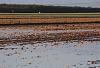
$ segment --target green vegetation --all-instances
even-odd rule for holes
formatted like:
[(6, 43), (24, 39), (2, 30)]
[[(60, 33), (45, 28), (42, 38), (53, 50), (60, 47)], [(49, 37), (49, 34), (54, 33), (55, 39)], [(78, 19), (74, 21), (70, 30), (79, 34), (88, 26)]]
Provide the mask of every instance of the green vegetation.
[(93, 13), (100, 12), (100, 8), (96, 8), (86, 7), (75, 7), (61, 6), (53, 6), (39, 5), (34, 5), (30, 4), (32, 5), (20, 4), (0, 4), (0, 13), (40, 13), (38, 12), (43, 13)]
[(0, 13), (0, 15), (6, 16), (9, 15), (10, 16), (11, 14), (11, 16), (13, 15), (17, 16), (15, 15), (20, 16), (20, 15), (23, 16), (37, 16), (48, 17), (52, 17), (50, 16), (55, 17), (100, 17), (100, 13)]

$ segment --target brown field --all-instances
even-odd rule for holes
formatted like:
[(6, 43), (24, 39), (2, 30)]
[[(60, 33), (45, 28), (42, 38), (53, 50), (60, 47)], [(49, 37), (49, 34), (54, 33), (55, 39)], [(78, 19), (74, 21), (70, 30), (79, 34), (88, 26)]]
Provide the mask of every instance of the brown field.
[(47, 30), (45, 31), (49, 30), (53, 31), (51, 30), (74, 30), (87, 29), (100, 29), (100, 24), (98, 23), (99, 24), (93, 23), (86, 23), (84, 24), (52, 24), (38, 25), (18, 25), (4, 26), (0, 26), (0, 30), (13, 29), (17, 29), (24, 30), (22, 29), (31, 30), (29, 29), (35, 30), (39, 30), (43, 31)]
[(100, 17), (98, 16), (90, 16), (92, 15), (88, 16), (90, 15), (84, 16), (73, 16), (75, 15), (71, 16), (66, 15), (68, 16), (61, 16), (63, 15), (59, 16), (51, 16), (47, 15), (49, 16), (41, 15), (43, 16), (39, 15), (41, 16), (37, 15), (39, 16), (35, 15), (36, 16), (32, 15), (34, 16), (30, 15), (0, 15), (0, 24), (19, 24), (32, 23), (66, 23), (79, 22), (100, 22)]
[[(13, 43), (29, 42), (31, 43), (35, 41), (41, 41), (39, 42), (48, 41), (50, 42), (55, 41), (64, 41), (79, 40), (77, 41), (86, 40), (91, 41), (93, 40), (100, 41), (100, 33), (99, 28), (100, 30), (100, 23), (99, 25), (100, 20), (100, 16), (93, 16), (89, 15), (91, 16), (86, 15), (86, 17), (82, 16), (67, 16), (69, 15), (65, 16), (61, 15), (62, 16), (58, 15), (54, 16), (50, 16), (46, 15), (48, 16), (42, 15), (43, 16), (39, 15), (41, 16), (33, 15), (34, 16), (30, 15), (15, 15), (17, 14), (11, 15), (2, 15), (1, 13), (0, 18), (0, 25), (1, 23), (0, 29), (1, 33), (0, 38), (0, 44)], [(12, 25), (2, 26), (2, 24), (24, 24), (27, 23), (32, 23), (35, 25)], [(37, 25), (33, 23), (40, 23), (40, 25)], [(58, 32), (57, 34), (57, 30), (61, 30), (63, 31), (61, 32), (58, 31)], [(76, 23), (79, 22), (81, 23), (75, 24), (72, 23)], [(31, 32), (32, 31), (38, 31), (36, 32)], [(42, 23), (46, 23), (48, 24), (43, 24)], [(72, 24), (67, 24), (67, 23), (71, 23)], [(45, 32), (45, 31), (49, 31), (50, 32)], [(51, 24), (49, 24), (47, 23), (49, 23), (53, 23)], [(66, 30), (70, 30), (69, 32)], [(85, 30), (89, 30), (88, 31), (84, 31)], [(18, 31), (18, 32), (16, 31), (17, 29)], [(97, 22), (99, 23), (94, 23)], [(26, 32), (29, 31), (30, 31), (30, 32)], [(84, 30), (82, 31), (80, 30)], [(83, 23), (85, 24), (82, 24)], [(41, 33), (38, 33), (39, 32)]]

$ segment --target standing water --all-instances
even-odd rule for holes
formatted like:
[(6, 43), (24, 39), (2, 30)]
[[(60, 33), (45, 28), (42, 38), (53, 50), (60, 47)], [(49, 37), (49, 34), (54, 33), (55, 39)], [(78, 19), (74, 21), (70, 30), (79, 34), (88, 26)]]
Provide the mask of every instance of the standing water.
[[(26, 42), (10, 43), (11, 42), (0, 44), (0, 68), (100, 68), (100, 42), (98, 41), (82, 41), (84, 40), (78, 41), (73, 40), (71, 41), (54, 41), (50, 42), (46, 41), (39, 42), (38, 40), (36, 41), (31, 42), (33, 43)], [(11, 39), (17, 36), (19, 36), (20, 33), (22, 37), (23, 33), (25, 35), (31, 35), (33, 33), (52, 33), (71, 32), (71, 30), (56, 30), (48, 31), (28, 29), (17, 29), (13, 28), (13, 29), (8, 28), (2, 29), (1, 27), (0, 31), (1, 35), (0, 36), (1, 40), (6, 38), (7, 39)], [(88, 29), (90, 30), (72, 30), (72, 32), (74, 32), (95, 31), (95, 30), (96, 29), (92, 30)], [(96, 30), (99, 31), (99, 30), (100, 29)]]

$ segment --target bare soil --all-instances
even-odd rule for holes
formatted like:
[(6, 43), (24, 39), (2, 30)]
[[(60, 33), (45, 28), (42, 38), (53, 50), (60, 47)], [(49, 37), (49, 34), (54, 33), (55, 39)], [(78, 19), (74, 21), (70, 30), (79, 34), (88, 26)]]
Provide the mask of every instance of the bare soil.
[(82, 23), (86, 22), (90, 22), (88, 23), (93, 22), (100, 22), (100, 17), (65, 17), (61, 16), (60, 18), (60, 16), (56, 17), (52, 17), (46, 16), (48, 17), (42, 16), (29, 16), (25, 15), (27, 16), (23, 15), (24, 16), (20, 15), (0, 15), (0, 24), (20, 24), (33, 23), (66, 23), (79, 22), (84, 22)]

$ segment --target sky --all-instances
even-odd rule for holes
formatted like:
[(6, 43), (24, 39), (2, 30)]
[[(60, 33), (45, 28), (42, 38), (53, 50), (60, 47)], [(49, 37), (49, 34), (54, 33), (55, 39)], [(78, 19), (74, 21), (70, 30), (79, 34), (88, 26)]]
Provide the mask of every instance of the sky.
[(89, 7), (99, 7), (100, 9), (100, 0), (0, 0), (0, 3), (6, 4), (4, 3), (11, 4), (9, 3), (14, 4), (35, 4), (48, 5), (58, 5), (62, 6), (60, 5), (65, 6), (76, 6)]

